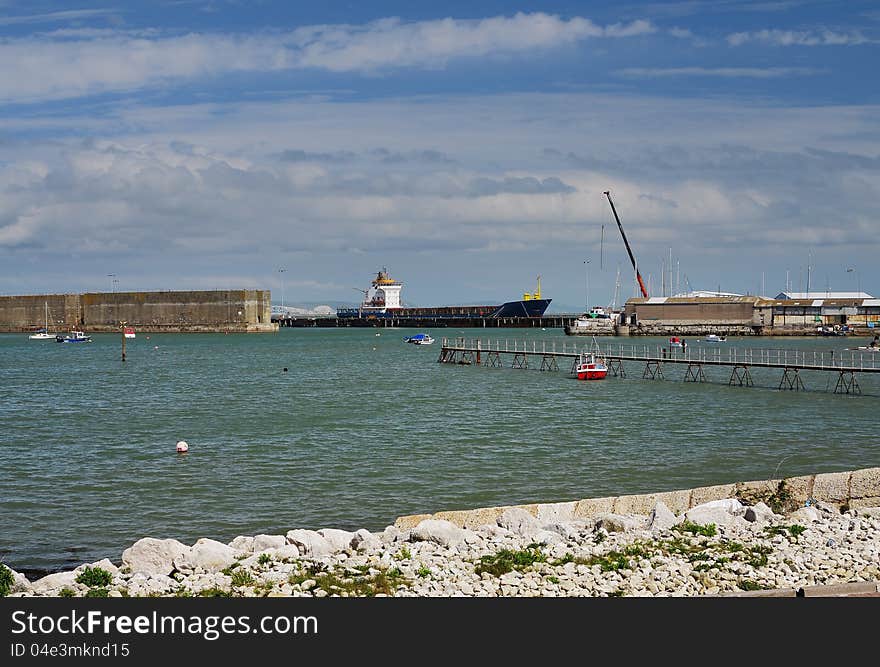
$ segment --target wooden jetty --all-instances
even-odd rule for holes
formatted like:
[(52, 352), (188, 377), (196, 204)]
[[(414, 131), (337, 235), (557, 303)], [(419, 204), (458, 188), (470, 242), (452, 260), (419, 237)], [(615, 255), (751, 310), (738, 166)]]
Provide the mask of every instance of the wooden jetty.
[(579, 345), (575, 342), (491, 340), (443, 337), (438, 363), (503, 367), (506, 357), (511, 368), (519, 369), (538, 368), (542, 371), (560, 371), (560, 364), (570, 364), (569, 373), (573, 373), (582, 352), (593, 352), (605, 360), (613, 376), (626, 377), (624, 362), (644, 365), (642, 379), (664, 379), (663, 367), (670, 364), (684, 367), (683, 382), (706, 382), (705, 367), (731, 368), (728, 385), (754, 387), (750, 368), (780, 369), (782, 374), (778, 388), (797, 391), (806, 389), (800, 374), (804, 371), (818, 371), (838, 374), (834, 394), (862, 394), (855, 374), (880, 372), (880, 352), (844, 351), (815, 351), (726, 347), (680, 349), (634, 344)]

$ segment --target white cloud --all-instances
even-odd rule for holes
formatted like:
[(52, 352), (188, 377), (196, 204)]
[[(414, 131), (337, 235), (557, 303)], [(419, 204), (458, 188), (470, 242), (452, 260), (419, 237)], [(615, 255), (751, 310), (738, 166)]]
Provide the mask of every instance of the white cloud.
[[(267, 102), (179, 109), (120, 109), (118, 118), (105, 120), (109, 129), (130, 128), (110, 141), (63, 138), (7, 140), (0, 148), (0, 272), (42, 281), (48, 274), (27, 267), (48, 267), (78, 280), (92, 271), (95, 279), (82, 288), (105, 289), (106, 275), (124, 262), (128, 274), (140, 273), (137, 286), (169, 288), (200, 284), (224, 265), (232, 277), (270, 275), (265, 262), (287, 267), (288, 302), (296, 281), (314, 280), (302, 289), (314, 298), (351, 299), (348, 286), (336, 291), (325, 285), (360, 285), (368, 276), (348, 276), (384, 262), (404, 279), (420, 282), (438, 256), (457, 280), (479, 281), (474, 271), (503, 275), (512, 268), (543, 273), (559, 299), (573, 279), (564, 268), (572, 253), (598, 253), (599, 225), (606, 224), (606, 263), (616, 252), (626, 264), (602, 190), (610, 189), (641, 264), (647, 266), (673, 246), (695, 284), (701, 272), (717, 275), (720, 249), (753, 247), (777, 255), (776, 267), (809, 239), (826, 238), (825, 254), (839, 251), (852, 264), (870, 265), (878, 247), (870, 227), (880, 214), (880, 137), (876, 132), (877, 107), (781, 109), (761, 104), (609, 95), (535, 94), (352, 102)], [(749, 254), (730, 270), (739, 279), (753, 265)], [(436, 298), (449, 299), (456, 287), (443, 281)], [(270, 285), (268, 276), (247, 285)], [(234, 282), (210, 278), (219, 286)]]
[(552, 48), (589, 38), (623, 38), (654, 32), (654, 26), (643, 20), (603, 27), (581, 17), (566, 19), (542, 13), (512, 15), (473, 20), (445, 19), (407, 23), (393, 17), (361, 25), (329, 25), (300, 28), (291, 33), (237, 34), (192, 34), (160, 37), (147, 33), (80, 33), (68, 31), (0, 41), (0, 101), (27, 101), (73, 97), (109, 91), (125, 91), (169, 81), (213, 76), (242, 71), (271, 71), (313, 68), (338, 72), (373, 72), (387, 68), (440, 67), (453, 58), (522, 53)]
[(780, 46), (825, 46), (856, 45), (873, 42), (857, 31), (848, 33), (835, 32), (830, 30), (816, 31), (795, 31), (772, 29), (766, 29), (758, 31), (732, 33), (725, 38), (731, 46), (739, 46), (749, 42), (756, 42)]
[(702, 67), (682, 67), (678, 68), (626, 68), (617, 72), (625, 77), (645, 78), (691, 76), (719, 77), (726, 78), (774, 78), (794, 76), (809, 76), (823, 73), (827, 71), (817, 68), (795, 67), (768, 67), (764, 68), (742, 67), (708, 68)]
[(10, 25), (44, 23), (56, 22), (75, 21), (102, 16), (115, 15), (117, 11), (106, 9), (81, 9), (79, 10), (68, 10), (41, 14), (23, 15), (12, 15), (0, 16), (0, 25)]

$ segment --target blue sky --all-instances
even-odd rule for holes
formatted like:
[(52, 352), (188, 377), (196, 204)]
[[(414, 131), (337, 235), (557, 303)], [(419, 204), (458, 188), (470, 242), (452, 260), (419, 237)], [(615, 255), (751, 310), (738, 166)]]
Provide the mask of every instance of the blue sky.
[(201, 1), (61, 3), (0, 1), (0, 294), (119, 290), (266, 287), (287, 303), (352, 301), (382, 265), (405, 284), (403, 298), (407, 304), (495, 303), (533, 289), (537, 274), (556, 311), (575, 309), (611, 301), (619, 265), (621, 300), (633, 295), (632, 272), (603, 190), (610, 190), (652, 295), (670, 289), (660, 278), (672, 250), (672, 288), (719, 289), (773, 295), (787, 286), (805, 291), (808, 264), (812, 289), (880, 291), (877, 263), (880, 222), (880, 88), (876, 83), (880, 49), (880, 6), (875, 2), (774, 1), (638, 2), (420, 2), (325, 3)]

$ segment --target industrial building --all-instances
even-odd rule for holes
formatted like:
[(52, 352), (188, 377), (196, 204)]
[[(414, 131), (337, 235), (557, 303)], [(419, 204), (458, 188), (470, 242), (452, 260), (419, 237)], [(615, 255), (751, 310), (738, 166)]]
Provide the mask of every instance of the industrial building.
[[(624, 316), (630, 335), (703, 335), (711, 333), (730, 335), (812, 335), (820, 332), (820, 328), (847, 327), (854, 330), (880, 328), (880, 300), (864, 292), (835, 294), (830, 292), (825, 295), (812, 293), (809, 298), (768, 298), (748, 295), (686, 296), (631, 298), (626, 302)], [(781, 293), (779, 297), (800, 297), (805, 295)]]

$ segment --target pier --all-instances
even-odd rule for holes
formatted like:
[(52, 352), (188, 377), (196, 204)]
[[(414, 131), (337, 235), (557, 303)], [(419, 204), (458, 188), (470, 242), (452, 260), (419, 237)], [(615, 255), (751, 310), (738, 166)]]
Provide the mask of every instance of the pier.
[(782, 371), (778, 389), (798, 391), (806, 389), (800, 372), (817, 371), (838, 374), (834, 394), (861, 394), (856, 373), (880, 373), (880, 352), (860, 351), (813, 351), (747, 348), (687, 348), (683, 351), (677, 348), (632, 344), (579, 345), (575, 342), (465, 339), (444, 337), (438, 362), (501, 368), (506, 364), (515, 369), (537, 368), (542, 371), (561, 371), (560, 365), (573, 375), (580, 355), (585, 352), (593, 352), (605, 361), (611, 375), (622, 378), (626, 377), (625, 362), (642, 370), (642, 379), (665, 379), (664, 368), (671, 365), (683, 368), (682, 381), (706, 383), (705, 367), (728, 367), (731, 372), (728, 382), (730, 386), (754, 386), (750, 369), (757, 368), (777, 369)]

